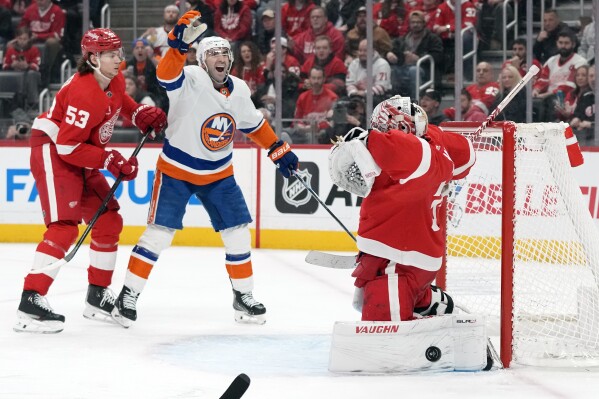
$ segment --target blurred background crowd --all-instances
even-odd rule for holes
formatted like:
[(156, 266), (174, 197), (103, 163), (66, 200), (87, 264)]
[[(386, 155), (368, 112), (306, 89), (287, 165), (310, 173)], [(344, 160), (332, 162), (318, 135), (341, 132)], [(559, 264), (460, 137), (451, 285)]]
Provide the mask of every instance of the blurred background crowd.
[[(235, 57), (231, 73), (245, 80), (251, 89), (253, 101), (284, 139), (296, 144), (325, 144), (355, 126), (367, 127), (368, 106), (392, 95), (409, 96), (418, 101), (435, 125), (450, 120), (483, 121), (528, 70), (527, 53), (532, 52), (532, 63), (542, 68), (532, 85), (532, 91), (522, 90), (499, 117), (517, 122), (565, 121), (570, 123), (582, 145), (594, 144), (595, 29), (592, 17), (596, 12), (591, 0), (534, 1), (531, 8), (522, 0), (376, 0), (370, 13), (364, 0), (192, 0), (171, 4), (167, 1), (67, 0), (0, 0), (0, 138), (7, 140), (26, 139), (32, 119), (50, 107), (53, 97), (72, 73), (79, 57), (82, 30), (88, 27), (110, 27), (121, 37), (127, 57), (122, 64), (128, 94), (138, 102), (158, 106), (168, 112), (168, 97), (155, 78), (156, 65), (168, 48), (167, 35), (184, 11), (191, 9), (200, 11), (209, 28), (206, 34), (224, 37), (231, 42)], [(140, 137), (129, 120), (120, 119), (112, 142), (136, 141)], [(187, 65), (199, 65), (195, 46), (187, 53)], [(455, 12), (460, 11), (461, 26), (456, 33)], [(532, 22), (533, 37), (527, 39), (527, 20)], [(461, 66), (456, 71), (456, 52)], [(531, 103), (532, 112), (527, 113), (527, 103)]]

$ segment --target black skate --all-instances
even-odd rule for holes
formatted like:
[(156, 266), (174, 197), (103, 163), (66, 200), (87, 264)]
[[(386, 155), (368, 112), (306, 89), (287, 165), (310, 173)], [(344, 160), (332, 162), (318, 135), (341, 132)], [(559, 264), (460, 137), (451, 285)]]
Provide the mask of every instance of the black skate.
[(17, 324), (13, 327), (14, 331), (19, 332), (48, 333), (58, 333), (64, 329), (65, 316), (55, 313), (48, 303), (45, 297), (34, 291), (23, 291), (21, 301), (18, 308), (17, 315)]
[(136, 305), (139, 296), (139, 292), (138, 292), (125, 286), (124, 285), (117, 299), (115, 308), (112, 313), (115, 318), (122, 326), (126, 328), (130, 327), (137, 318)]
[(240, 323), (257, 324), (264, 324), (266, 320), (265, 316), (266, 310), (263, 304), (257, 301), (253, 297), (252, 292), (242, 293), (233, 289), (234, 296), (233, 307), (235, 310), (235, 321)]
[(112, 290), (108, 288), (90, 284), (88, 288), (85, 305), (86, 305), (83, 316), (88, 319), (112, 323), (116, 322), (121, 323), (112, 316), (112, 312), (115, 306), (116, 296)]

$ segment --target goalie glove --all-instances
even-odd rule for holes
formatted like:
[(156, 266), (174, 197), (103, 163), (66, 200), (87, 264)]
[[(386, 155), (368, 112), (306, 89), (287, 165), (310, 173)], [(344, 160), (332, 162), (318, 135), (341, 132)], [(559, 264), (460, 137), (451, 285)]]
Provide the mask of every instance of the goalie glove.
[(150, 139), (154, 140), (157, 134), (161, 133), (165, 127), (167, 122), (167, 117), (163, 110), (157, 107), (146, 105), (140, 105), (132, 114), (131, 120), (133, 124), (139, 128), (142, 134), (150, 134)]
[(108, 170), (113, 176), (118, 177), (121, 175), (123, 176), (122, 180), (125, 181), (133, 180), (137, 176), (138, 170), (138, 162), (136, 157), (132, 157), (128, 160), (122, 156), (119, 152), (115, 150), (106, 151), (104, 155), (104, 168)]
[(366, 146), (369, 132), (358, 127), (352, 129), (343, 137), (339, 137), (336, 143), (331, 149), (329, 156), (329, 173), (333, 183), (344, 190), (361, 197), (365, 197), (369, 194), (374, 183), (375, 178), (380, 175), (381, 169), (376, 163)]
[(202, 34), (207, 30), (207, 25), (200, 22), (201, 13), (197, 11), (188, 11), (179, 19), (176, 26), (168, 33), (168, 45), (173, 48), (179, 50), (181, 54), (187, 53), (191, 44), (197, 41)]
[(293, 152), (290, 147), (288, 143), (281, 140), (279, 140), (270, 147), (268, 152), (268, 156), (276, 166), (281, 174), (286, 178), (290, 178), (292, 171), (297, 170), (299, 165), (298, 158)]

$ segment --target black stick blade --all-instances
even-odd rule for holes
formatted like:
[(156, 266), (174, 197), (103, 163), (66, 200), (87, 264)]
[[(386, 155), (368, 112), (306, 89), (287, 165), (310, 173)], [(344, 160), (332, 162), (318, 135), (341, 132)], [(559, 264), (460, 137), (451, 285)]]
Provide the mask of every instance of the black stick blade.
[(230, 385), (220, 398), (221, 399), (240, 399), (244, 394), (248, 388), (250, 384), (250, 378), (246, 374), (242, 373), (237, 376)]

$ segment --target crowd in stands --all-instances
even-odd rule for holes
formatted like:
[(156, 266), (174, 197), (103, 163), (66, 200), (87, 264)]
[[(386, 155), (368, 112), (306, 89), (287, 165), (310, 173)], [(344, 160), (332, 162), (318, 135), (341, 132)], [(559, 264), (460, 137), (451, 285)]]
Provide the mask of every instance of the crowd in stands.
[[(503, 0), (382, 0), (374, 4), (372, 77), (367, 77), (367, 12), (364, 0), (289, 0), (282, 5), (281, 76), (275, 76), (275, 14), (273, 0), (188, 0), (182, 4), (165, 4), (162, 24), (147, 30), (125, 50), (130, 55), (121, 66), (127, 80), (127, 92), (137, 100), (168, 110), (168, 98), (164, 90), (158, 86), (155, 73), (157, 63), (168, 48), (167, 34), (177, 22), (181, 9), (194, 9), (201, 12), (208, 26), (207, 35), (219, 35), (231, 42), (236, 57), (230, 73), (245, 80), (250, 88), (253, 101), (269, 120), (275, 114), (276, 95), (275, 80), (281, 78), (284, 137), (294, 143), (327, 143), (353, 126), (366, 126), (366, 107), (367, 81), (372, 80), (373, 104), (394, 94), (418, 98), (433, 124), (455, 119), (454, 108), (442, 108), (444, 88), (452, 95), (452, 89), (456, 28), (454, 18), (455, 3), (461, 1), (462, 47), (465, 54), (477, 44), (479, 62), (473, 70), (471, 62), (464, 62), (464, 80), (474, 82), (465, 86), (460, 95), (461, 120), (483, 121), (527, 71), (525, 39), (509, 36), (506, 45), (511, 51), (507, 60), (498, 67), (484, 59), (484, 50), (497, 50), (503, 47), (503, 11), (508, 12), (508, 21), (514, 17), (513, 4), (519, 7), (520, 26), (524, 27), (525, 1), (510, 2), (505, 9)], [(533, 63), (542, 69), (533, 83), (533, 121), (568, 121), (575, 129), (583, 145), (593, 140), (594, 104), (594, 55), (594, 22), (581, 18), (586, 25), (571, 26), (561, 21), (558, 10), (546, 9), (542, 17), (542, 29), (534, 36)], [(59, 69), (64, 60), (77, 60), (81, 30), (80, 1), (24, 0), (0, 0), (0, 48), (3, 52), (2, 70), (23, 71), (24, 85), (16, 103), (25, 110), (37, 110), (39, 91), (60, 80)], [(521, 91), (499, 117), (521, 123), (526, 121), (526, 91)], [(197, 48), (193, 45), (187, 55), (187, 65), (198, 65)], [(432, 78), (434, 85), (421, 92), (416, 85), (418, 75), (420, 84)], [(89, 0), (93, 11), (99, 10), (105, 0)], [(434, 76), (430, 76), (430, 61), (418, 63), (424, 56), (430, 56), (434, 65)], [(131, 127), (131, 121), (121, 120), (118, 126)]]

